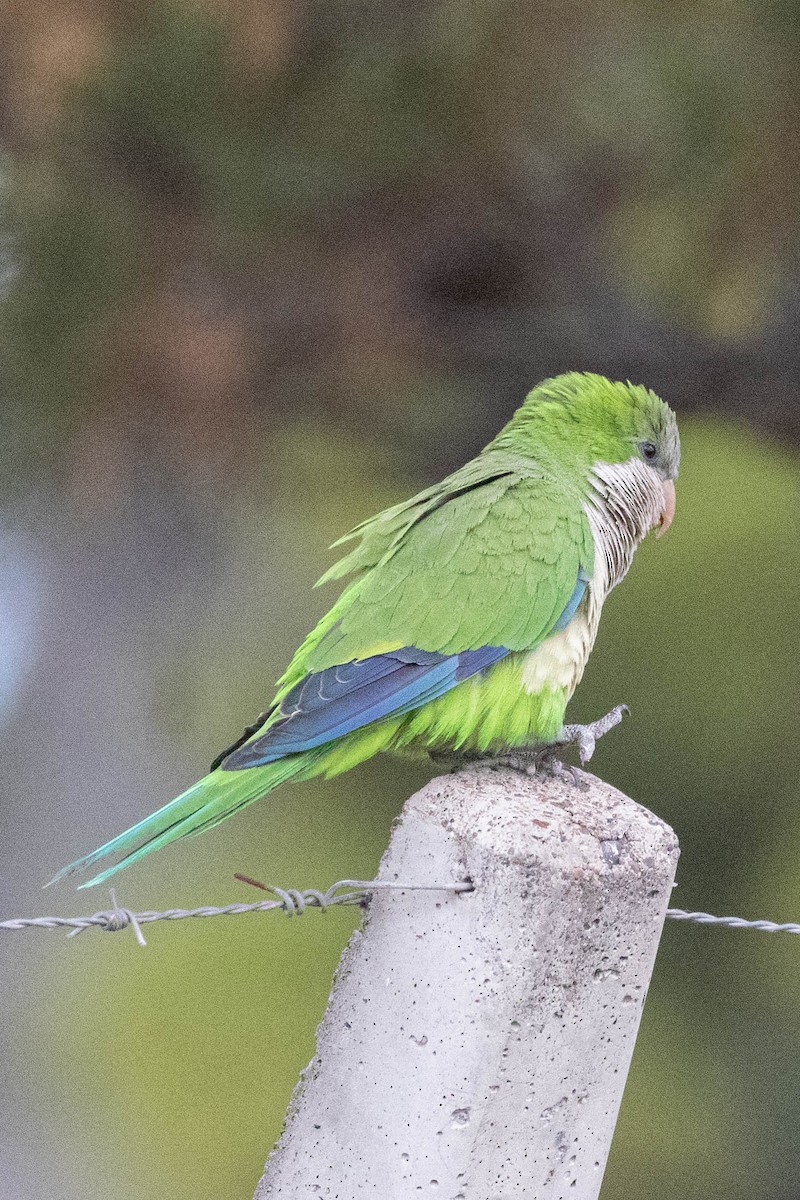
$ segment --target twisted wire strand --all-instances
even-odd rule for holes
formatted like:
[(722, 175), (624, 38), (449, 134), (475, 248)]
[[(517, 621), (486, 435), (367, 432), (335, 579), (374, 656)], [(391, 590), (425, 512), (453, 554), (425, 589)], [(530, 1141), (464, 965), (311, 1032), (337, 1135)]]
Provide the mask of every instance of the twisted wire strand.
[(309, 908), (318, 908), (324, 912), (330, 907), (340, 905), (363, 905), (367, 895), (382, 890), (413, 891), (446, 891), (461, 893), (473, 890), (473, 885), (467, 881), (437, 885), (414, 884), (389, 881), (369, 881), (345, 879), (332, 884), (325, 892), (318, 889), (284, 889), (274, 885), (258, 885), (275, 898), (252, 903), (234, 903), (223, 906), (204, 906), (192, 909), (173, 909), (135, 913), (118, 904), (113, 889), (111, 893), (113, 907), (85, 917), (55, 917), (17, 918), (0, 922), (0, 929), (14, 931), (28, 928), (69, 929), (68, 937), (74, 937), (90, 928), (98, 928), (107, 932), (116, 932), (131, 926), (141, 947), (147, 945), (140, 926), (156, 921), (222, 916), (280, 909), (289, 917), (300, 916)]
[[(162, 911), (145, 911), (136, 913), (118, 904), (115, 892), (111, 892), (112, 908), (84, 917), (44, 917), (11, 919), (0, 922), (0, 930), (15, 931), (30, 928), (58, 929), (65, 928), (70, 931), (67, 936), (74, 937), (90, 928), (97, 928), (107, 932), (116, 932), (131, 927), (140, 946), (147, 946), (141, 926), (155, 921), (211, 917), (277, 910), (282, 910), (288, 917), (301, 916), (311, 907), (324, 911), (333, 906), (363, 905), (368, 895), (383, 890), (410, 891), (441, 891), (462, 894), (475, 890), (470, 881), (428, 885), (386, 881), (344, 879), (332, 884), (325, 892), (315, 888), (297, 889), (259, 884), (272, 898), (253, 903), (234, 903), (223, 906), (206, 906), (190, 909), (175, 908)], [(780, 923), (764, 920), (749, 920), (735, 916), (716, 916), (709, 913), (668, 908), (665, 916), (669, 919), (706, 925), (774, 933), (800, 934), (800, 923)]]
[(678, 909), (668, 909), (666, 914), (667, 918), (680, 921), (687, 921), (705, 925), (712, 925), (738, 929), (748, 929), (773, 933), (781, 933), (800, 934), (800, 923), (778, 923), (766, 920), (749, 920), (734, 916), (716, 916), (710, 913), (689, 911)]

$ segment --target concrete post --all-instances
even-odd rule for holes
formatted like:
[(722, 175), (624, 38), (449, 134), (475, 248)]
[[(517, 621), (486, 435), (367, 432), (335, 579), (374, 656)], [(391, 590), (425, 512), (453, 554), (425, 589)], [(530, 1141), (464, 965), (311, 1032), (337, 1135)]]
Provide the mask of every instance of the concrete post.
[(407, 802), (381, 866), (380, 879), (429, 884), (471, 879), (476, 889), (468, 894), (387, 891), (374, 894), (362, 932), (356, 932), (343, 956), (312, 1059), (294, 1096), (285, 1129), (256, 1192), (256, 1199), (411, 1200), (420, 1195), (443, 1200), (594, 1199), (600, 1186), (674, 876), (679, 849), (671, 829), (633, 801), (590, 775), (583, 790), (567, 779), (532, 778), (507, 770), (479, 768), (435, 779)]

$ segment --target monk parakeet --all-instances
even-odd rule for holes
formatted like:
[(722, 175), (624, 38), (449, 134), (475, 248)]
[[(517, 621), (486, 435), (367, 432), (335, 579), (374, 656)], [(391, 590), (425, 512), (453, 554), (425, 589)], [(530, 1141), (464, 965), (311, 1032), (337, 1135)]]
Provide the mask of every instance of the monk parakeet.
[(184, 836), (207, 830), (285, 781), (335, 776), (381, 751), (463, 756), (532, 756), (574, 740), (585, 763), (597, 738), (620, 719), (621, 707), (589, 726), (564, 726), (565, 708), (583, 673), (606, 596), (626, 574), (638, 544), (652, 528), (665, 532), (674, 516), (680, 442), (674, 413), (652, 390), (592, 374), (570, 373), (539, 383), (485, 450), (439, 483), (362, 523), (338, 543), (358, 543), (319, 582), (353, 577), (300, 647), (279, 683), (272, 705), (212, 766), (210, 772), (176, 799), (59, 874), (90, 868), (110, 854), (122, 858), (82, 886), (99, 883), (124, 866)]

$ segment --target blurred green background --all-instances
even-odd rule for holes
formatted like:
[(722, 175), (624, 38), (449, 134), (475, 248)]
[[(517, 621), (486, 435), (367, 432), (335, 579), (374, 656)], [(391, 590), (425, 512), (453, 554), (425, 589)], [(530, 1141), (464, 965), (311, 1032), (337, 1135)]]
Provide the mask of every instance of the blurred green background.
[[(677, 519), (666, 541), (645, 545), (625, 586), (610, 600), (573, 719), (628, 701), (634, 715), (598, 748), (595, 769), (674, 825), (683, 846), (676, 905), (798, 921), (798, 713), (800, 350), (798, 7), (787, 0), (678, 3), (251, 0), (31, 0), (0, 9), (0, 733), (0, 916), (93, 912), (108, 894), (39, 891), (52, 872), (184, 788), (263, 706), (292, 649), (332, 599), (310, 588), (331, 560), (327, 544), (357, 521), (453, 469), (498, 430), (533, 381), (567, 368), (594, 369), (656, 387), (679, 413), (685, 443)], [(322, 1014), (335, 962), (358, 917), (339, 910), (290, 922), (279, 915), (150, 927), (146, 952), (130, 936), (7, 934), (0, 943), (0, 1198), (227, 1200), (251, 1195)], [(666, 929), (603, 1192), (604, 1200), (789, 1200), (800, 1175), (800, 940), (674, 925)], [(373, 874), (402, 800), (431, 772), (383, 760), (333, 782), (285, 788), (205, 838), (174, 847), (119, 878), (119, 901), (135, 909), (255, 900), (233, 871), (296, 887)]]

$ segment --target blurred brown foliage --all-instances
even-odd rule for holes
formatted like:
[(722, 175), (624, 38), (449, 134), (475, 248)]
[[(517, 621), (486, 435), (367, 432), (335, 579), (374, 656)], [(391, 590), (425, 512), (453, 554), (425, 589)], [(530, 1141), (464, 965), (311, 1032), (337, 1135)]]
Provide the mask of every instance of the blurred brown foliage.
[(0, 108), (10, 181), (8, 200), (22, 274), (5, 314), (9, 390), (23, 399), (25, 442), (41, 451), (89, 415), (93, 432), (83, 422), (75, 474), (104, 504), (125, 478), (126, 447), (170, 447), (171, 469), (223, 485), (232, 462), (245, 471), (253, 427), (287, 408), (312, 420), (325, 412), (396, 442), (400, 453), (435, 473), (451, 456), (416, 434), (414, 416), (442, 377), (468, 400), (451, 411), (452, 455), (461, 457), (489, 435), (535, 376), (571, 365), (644, 378), (685, 410), (713, 407), (796, 440), (800, 433), (796, 199), (800, 183), (797, 15), (792, 4), (596, 5), (506, 3), (170, 3), (33, 0), (0, 16)]

